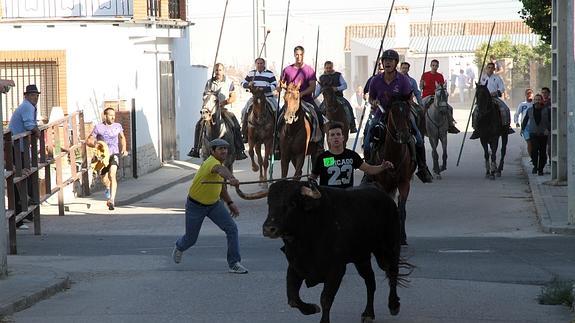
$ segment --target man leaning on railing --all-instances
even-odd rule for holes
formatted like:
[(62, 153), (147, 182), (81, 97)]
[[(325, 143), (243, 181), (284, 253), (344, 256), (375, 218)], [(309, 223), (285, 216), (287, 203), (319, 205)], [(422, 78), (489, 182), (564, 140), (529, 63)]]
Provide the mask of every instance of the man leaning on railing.
[[(28, 131), (32, 132), (32, 138), (38, 138), (40, 133), (37, 123), (37, 105), (40, 93), (36, 85), (27, 85), (24, 94), (24, 99), (12, 115), (9, 123), (9, 127), (13, 136)], [(18, 189), (15, 190), (16, 199), (15, 214), (18, 214), (26, 208), (28, 207), (20, 205), (20, 193)], [(22, 162), (24, 160), (23, 156), (24, 152), (22, 141), (20, 141), (20, 156), (14, 155), (14, 158), (21, 158)], [(28, 195), (31, 193), (33, 188), (32, 181), (26, 179)], [(38, 204), (38, 201), (34, 201), (32, 198), (28, 197), (29, 204)], [(21, 221), (16, 225), (21, 228), (25, 228)], [(32, 219), (27, 217), (30, 221)], [(32, 213), (28, 216), (31, 217)]]

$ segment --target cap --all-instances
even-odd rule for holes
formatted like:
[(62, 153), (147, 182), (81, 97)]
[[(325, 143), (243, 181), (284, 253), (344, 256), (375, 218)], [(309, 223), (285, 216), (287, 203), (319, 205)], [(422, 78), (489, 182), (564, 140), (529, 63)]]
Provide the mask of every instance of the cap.
[(229, 147), (229, 143), (226, 140), (218, 138), (216, 139), (214, 139), (208, 143), (211, 149), (223, 146), (224, 147)]
[(399, 55), (396, 51), (392, 49), (388, 49), (383, 52), (381, 57), (382, 61), (384, 59), (393, 59), (399, 62)]

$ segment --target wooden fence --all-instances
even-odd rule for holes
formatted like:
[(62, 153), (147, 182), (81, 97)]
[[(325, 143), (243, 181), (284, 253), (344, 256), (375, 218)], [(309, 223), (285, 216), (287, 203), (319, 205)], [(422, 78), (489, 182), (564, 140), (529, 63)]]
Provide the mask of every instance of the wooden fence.
[[(17, 254), (16, 235), (17, 223), (26, 218), (32, 218), (35, 235), (41, 235), (40, 210), (40, 205), (52, 195), (57, 193), (59, 215), (64, 216), (64, 187), (77, 181), (81, 182), (82, 196), (89, 195), (89, 174), (83, 111), (78, 111), (71, 114), (64, 118), (45, 125), (39, 126), (40, 134), (37, 139), (29, 131), (13, 136), (8, 129), (4, 131), (4, 156), (7, 206), (6, 217), (8, 221), (9, 243), (9, 254)], [(52, 178), (55, 174), (55, 187), (52, 187)], [(64, 173), (71, 175), (64, 179)], [(43, 181), (39, 176), (43, 174)], [(69, 172), (65, 171), (69, 166)]]

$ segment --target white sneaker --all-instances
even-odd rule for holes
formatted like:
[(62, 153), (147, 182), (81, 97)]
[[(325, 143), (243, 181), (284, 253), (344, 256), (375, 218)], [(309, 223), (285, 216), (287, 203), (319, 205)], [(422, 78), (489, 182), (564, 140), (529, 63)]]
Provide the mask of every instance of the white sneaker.
[(172, 252), (172, 256), (173, 260), (176, 264), (179, 264), (181, 261), (183, 252), (177, 249), (177, 247), (175, 246)]
[(240, 262), (236, 262), (233, 266), (229, 268), (229, 273), (242, 274), (247, 274), (248, 272), (248, 271)]

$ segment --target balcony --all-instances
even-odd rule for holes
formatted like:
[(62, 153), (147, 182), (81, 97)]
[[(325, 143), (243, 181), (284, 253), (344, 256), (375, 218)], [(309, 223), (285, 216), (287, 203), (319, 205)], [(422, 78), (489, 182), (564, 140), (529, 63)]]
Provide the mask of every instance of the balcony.
[(152, 19), (157, 20), (174, 20), (178, 21), (185, 20), (185, 6), (186, 0), (0, 0), (0, 18), (4, 20), (26, 20), (31, 21), (35, 20), (72, 19), (79, 19), (83, 20), (90, 19), (132, 19), (140, 21)]
[(2, 0), (2, 18), (7, 19), (42, 19), (65, 18), (77, 18), (132, 17), (133, 15), (134, 0), (28, 0), (24, 1), (20, 0)]

